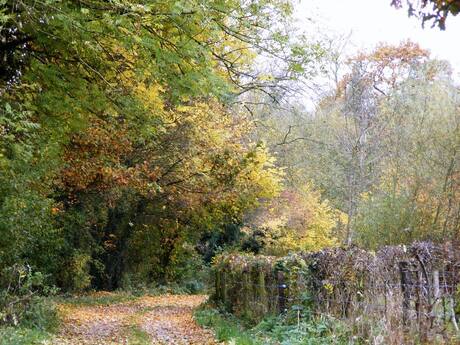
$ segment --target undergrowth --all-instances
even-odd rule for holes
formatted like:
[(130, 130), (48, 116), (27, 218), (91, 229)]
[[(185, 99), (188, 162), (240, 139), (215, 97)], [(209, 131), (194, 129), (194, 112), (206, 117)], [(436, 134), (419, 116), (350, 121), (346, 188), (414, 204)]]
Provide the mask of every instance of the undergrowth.
[(44, 344), (45, 340), (51, 336), (48, 332), (38, 329), (33, 329), (22, 327), (7, 326), (9, 327), (0, 327), (0, 345), (35, 345)]
[(213, 329), (218, 341), (226, 342), (237, 345), (268, 345), (272, 344), (291, 345), (303, 344), (308, 345), (329, 345), (334, 344), (339, 345), (360, 344), (359, 340), (353, 338), (350, 330), (339, 320), (327, 316), (313, 317), (307, 313), (301, 314), (294, 312), (285, 315), (274, 317), (267, 317), (258, 324), (252, 327), (230, 314), (220, 312), (219, 310), (211, 308), (207, 306), (195, 312), (195, 319), (201, 326)]
[(59, 320), (56, 305), (52, 299), (57, 290), (53, 287), (48, 286), (45, 282), (45, 276), (39, 272), (34, 272), (29, 265), (13, 265), (13, 266), (5, 268), (0, 272), (0, 345), (27, 345), (42, 344), (59, 325)]
[(0, 345), (28, 345), (43, 344), (46, 339), (50, 338), (57, 329), (59, 325), (59, 317), (54, 302), (48, 298), (40, 297), (35, 297), (28, 304), (28, 308), (23, 313), (20, 320), (18, 320), (16, 325), (11, 325), (5, 324), (0, 327)]

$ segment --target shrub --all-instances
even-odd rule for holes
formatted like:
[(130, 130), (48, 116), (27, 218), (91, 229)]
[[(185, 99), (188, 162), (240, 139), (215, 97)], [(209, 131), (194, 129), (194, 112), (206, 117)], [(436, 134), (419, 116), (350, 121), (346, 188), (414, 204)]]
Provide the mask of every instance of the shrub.
[[(395, 246), (383, 247), (376, 253), (365, 251), (356, 247), (326, 249), (312, 253), (293, 253), (283, 258), (226, 253), (216, 257), (214, 262), (215, 276), (215, 293), (212, 299), (227, 311), (254, 324), (260, 321), (264, 317), (276, 315), (293, 308), (302, 313), (311, 310), (318, 314), (328, 315), (345, 321), (353, 327), (356, 334), (365, 339), (384, 339), (389, 343), (394, 343), (406, 335), (419, 341), (434, 340), (442, 334), (449, 325), (449, 320), (444, 319), (434, 310), (430, 300), (433, 292), (429, 292), (436, 272), (443, 285), (458, 287), (460, 283), (458, 247), (447, 244), (442, 246), (427, 242), (415, 242), (408, 246)], [(418, 300), (414, 303), (402, 304), (408, 299), (401, 288), (403, 272), (407, 280), (403, 285), (410, 296), (417, 296)], [(443, 289), (440, 294), (451, 299), (451, 293)], [(428, 318), (433, 315), (437, 322), (433, 322)], [(406, 323), (401, 323), (402, 318), (406, 318)], [(428, 311), (421, 314), (420, 310)]]
[(44, 276), (39, 272), (33, 272), (29, 266), (14, 265), (3, 270), (0, 279), (0, 323), (6, 325), (11, 325), (16, 326), (21, 325), (42, 330), (51, 330), (55, 328), (57, 324), (57, 314), (53, 304), (42, 296), (55, 294), (56, 290), (45, 285), (44, 282)]
[(230, 314), (222, 313), (215, 309), (209, 308), (205, 308), (195, 312), (195, 318), (200, 325), (213, 329), (218, 341), (223, 341), (238, 345), (266, 345), (275, 344), (298, 345), (302, 344), (317, 345), (325, 345), (334, 344), (339, 345), (360, 344), (358, 340), (352, 338), (350, 329), (342, 322), (334, 318), (323, 316), (314, 319), (307, 310), (305, 313), (299, 314), (297, 310), (290, 310), (286, 315), (275, 317), (273, 316), (264, 318), (261, 322), (254, 327), (246, 327), (241, 321)]
[(68, 260), (66, 263), (65, 269), (62, 270), (61, 277), (63, 288), (66, 290), (76, 292), (80, 292), (86, 289), (90, 286), (91, 282), (91, 276), (89, 273), (89, 268), (91, 257), (87, 254), (77, 252), (68, 258)]
[(202, 326), (213, 329), (216, 337), (219, 342), (228, 342), (237, 345), (256, 345), (261, 344), (247, 331), (241, 325), (234, 317), (228, 314), (226, 315), (220, 314), (218, 310), (206, 308), (198, 310), (195, 314), (196, 321)]
[(0, 327), (0, 343), (3, 345), (39, 345), (44, 344), (49, 335), (41, 330), (23, 328), (21, 327), (13, 327)]

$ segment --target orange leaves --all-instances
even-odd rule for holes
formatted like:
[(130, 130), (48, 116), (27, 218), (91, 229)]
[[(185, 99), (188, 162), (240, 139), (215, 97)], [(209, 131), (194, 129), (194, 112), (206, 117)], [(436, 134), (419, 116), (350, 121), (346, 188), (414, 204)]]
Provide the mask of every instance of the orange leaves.
[(372, 53), (368, 54), (361, 53), (357, 57), (351, 60), (360, 61), (372, 61), (377, 63), (381, 65), (394, 65), (399, 62), (402, 63), (409, 63), (419, 61), (423, 59), (429, 57), (429, 51), (420, 47), (417, 43), (408, 40), (403, 42), (398, 46), (390, 45), (384, 43), (380, 43), (377, 47)]
[[(157, 125), (156, 135), (134, 140), (131, 136), (138, 132), (136, 128), (132, 129), (118, 122), (91, 117), (89, 127), (74, 135), (66, 148), (64, 157), (65, 165), (61, 171), (59, 183), (62, 189), (70, 194), (91, 191), (109, 191), (113, 189), (128, 188), (145, 196), (151, 196), (161, 192), (163, 200), (167, 200), (169, 204), (191, 209), (207, 202), (233, 202), (241, 197), (241, 191), (261, 196), (272, 195), (278, 182), (273, 165), (266, 150), (257, 150), (249, 144), (245, 144), (245, 138), (251, 128), (251, 122), (242, 116), (230, 115), (224, 107), (214, 100), (209, 99), (204, 102), (189, 102), (184, 105), (172, 108), (165, 112), (163, 122)], [(250, 158), (252, 151), (256, 152), (254, 158)]]
[(110, 124), (98, 119), (93, 119), (91, 125), (85, 130), (73, 136), (70, 143), (66, 148), (64, 157), (65, 167), (61, 172), (61, 182), (64, 188), (70, 191), (81, 191), (89, 189), (103, 190), (113, 186), (126, 186), (129, 182), (133, 172), (124, 166), (123, 162), (132, 151), (132, 146), (126, 130), (121, 126)]
[[(360, 82), (370, 86), (378, 95), (385, 94), (388, 90), (407, 77), (409, 71), (427, 60), (429, 56), (429, 51), (422, 49), (418, 44), (408, 40), (397, 46), (385, 44), (378, 45), (375, 50), (370, 53), (364, 52), (359, 54), (348, 61), (352, 69), (358, 70), (360, 74)], [(346, 88), (350, 83), (354, 77), (352, 72), (344, 76), (339, 84), (337, 94), (338, 96), (342, 96)]]
[(430, 56), (428, 50), (422, 49), (417, 43), (409, 41), (403, 42), (398, 46), (394, 46), (385, 44), (380, 44), (373, 53), (366, 55), (367, 54), (362, 54), (356, 58), (356, 61), (367, 62), (370, 66), (370, 72), (374, 77), (375, 81), (386, 83), (391, 86), (395, 85), (397, 81), (402, 79), (407, 72), (408, 68), (424, 61)]
[(117, 236), (114, 234), (109, 234), (108, 237), (103, 243), (104, 248), (108, 251), (112, 251), (116, 250), (117, 246), (116, 247), (117, 240)]

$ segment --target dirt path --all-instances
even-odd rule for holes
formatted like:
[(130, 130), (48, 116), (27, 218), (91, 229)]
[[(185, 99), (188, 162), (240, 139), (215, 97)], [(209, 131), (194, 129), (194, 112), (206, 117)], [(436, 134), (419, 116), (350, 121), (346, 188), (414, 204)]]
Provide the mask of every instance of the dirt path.
[(183, 295), (165, 295), (152, 297), (147, 296), (126, 302), (107, 305), (79, 305), (63, 304), (59, 306), (64, 322), (58, 335), (53, 341), (52, 345), (110, 345), (121, 344), (128, 345), (175, 344), (212, 345), (216, 344), (212, 332), (200, 328), (195, 322), (192, 317), (193, 310), (206, 300), (206, 296), (198, 295), (189, 296)]

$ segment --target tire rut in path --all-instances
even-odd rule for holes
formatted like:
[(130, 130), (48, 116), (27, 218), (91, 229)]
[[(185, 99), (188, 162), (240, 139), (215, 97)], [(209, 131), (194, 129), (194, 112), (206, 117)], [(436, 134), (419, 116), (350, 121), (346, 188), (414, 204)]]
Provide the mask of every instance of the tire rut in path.
[(206, 300), (206, 296), (200, 295), (163, 295), (161, 296), (145, 296), (129, 302), (98, 306), (64, 306), (64, 323), (59, 334), (51, 344), (56, 345), (122, 345), (134, 344), (130, 340), (130, 332), (134, 328), (141, 330), (150, 337), (150, 344), (205, 345), (212, 345), (217, 344), (211, 331), (199, 327), (193, 319), (193, 310)]

